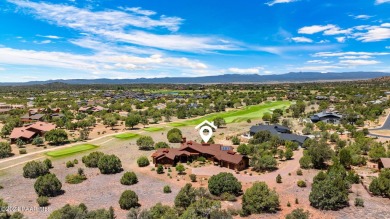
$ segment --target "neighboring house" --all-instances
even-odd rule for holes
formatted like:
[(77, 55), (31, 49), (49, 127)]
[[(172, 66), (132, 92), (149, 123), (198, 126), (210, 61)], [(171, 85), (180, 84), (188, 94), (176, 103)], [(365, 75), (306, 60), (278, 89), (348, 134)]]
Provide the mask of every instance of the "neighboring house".
[(319, 113), (318, 113), (310, 117), (311, 121), (314, 123), (321, 121), (326, 123), (335, 124), (340, 124), (341, 118), (342, 120), (342, 115), (337, 113), (338, 112), (332, 112), (324, 111)]
[(56, 128), (56, 125), (52, 124), (53, 123), (39, 122), (35, 122), (35, 123), (21, 127), (14, 128), (10, 135), (11, 142), (15, 142), (17, 139), (21, 139), (25, 142), (31, 142), (35, 136), (42, 136), (47, 132), (52, 130)]
[(162, 165), (175, 166), (179, 162), (186, 163), (184, 162), (196, 160), (199, 157), (204, 157), (209, 160), (220, 166), (239, 171), (245, 169), (249, 166), (249, 158), (243, 155), (241, 155), (233, 151), (233, 147), (229, 146), (224, 146), (220, 144), (202, 144), (192, 141), (186, 141), (184, 138), (180, 148), (162, 148), (157, 150), (152, 156), (153, 162), (156, 166), (160, 164)]
[(22, 116), (21, 117), (21, 121), (24, 122), (30, 122), (39, 121), (43, 121), (45, 114), (38, 113), (38, 111), (29, 111), (28, 113)]
[(260, 124), (258, 125), (253, 126), (250, 128), (249, 137), (252, 138), (257, 132), (264, 131), (270, 131), (271, 134), (277, 136), (282, 140), (287, 141), (297, 142), (298, 144), (302, 146), (303, 144), (308, 138), (309, 137), (295, 134), (291, 134), (291, 130), (287, 127), (280, 125), (264, 125)]
[(383, 168), (390, 168), (390, 158), (380, 158), (378, 165), (379, 170), (381, 170)]
[(329, 98), (326, 96), (316, 96), (316, 98), (314, 99), (319, 100), (326, 100)]
[(4, 103), (0, 103), (0, 113), (5, 113), (10, 111), (14, 109), (23, 109), (26, 107), (23, 105), (12, 105)]
[(81, 107), (80, 107), (78, 111), (80, 112), (87, 113), (98, 112), (106, 110), (108, 111), (108, 108), (105, 108), (101, 106), (97, 106), (91, 107), (87, 106), (83, 107), (85, 106)]

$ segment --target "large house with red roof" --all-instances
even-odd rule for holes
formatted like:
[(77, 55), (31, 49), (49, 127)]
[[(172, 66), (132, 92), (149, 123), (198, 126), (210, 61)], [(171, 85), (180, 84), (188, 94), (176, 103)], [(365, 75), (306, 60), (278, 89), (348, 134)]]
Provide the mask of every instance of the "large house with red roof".
[(241, 155), (233, 151), (233, 147), (229, 146), (224, 146), (220, 144), (202, 144), (192, 141), (186, 141), (184, 140), (180, 148), (163, 148), (157, 149), (155, 153), (152, 156), (154, 165), (175, 166), (179, 162), (186, 163), (184, 162), (196, 160), (199, 157), (204, 157), (209, 160), (220, 166), (239, 171), (246, 169), (249, 165), (249, 159), (247, 156)]
[(52, 130), (56, 128), (56, 125), (55, 125), (51, 123), (43, 122), (35, 122), (35, 123), (21, 127), (18, 127), (14, 128), (10, 135), (11, 142), (15, 142), (17, 139), (21, 139), (25, 142), (30, 142), (37, 136), (42, 136), (47, 132)]

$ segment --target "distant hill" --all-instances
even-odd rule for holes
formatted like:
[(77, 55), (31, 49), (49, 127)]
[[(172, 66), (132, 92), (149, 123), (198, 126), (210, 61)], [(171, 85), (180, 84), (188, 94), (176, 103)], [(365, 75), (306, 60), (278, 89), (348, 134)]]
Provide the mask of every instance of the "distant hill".
[(284, 74), (263, 75), (253, 74), (229, 74), (213, 76), (193, 77), (175, 77), (153, 78), (123, 79), (108, 79), (104, 78), (100, 79), (80, 79), (58, 80), (38, 81), (7, 83), (0, 83), (0, 86), (36, 85), (57, 83), (74, 84), (140, 84), (144, 83), (155, 84), (196, 84), (219, 83), (273, 83), (290, 82), (294, 83), (303, 82), (330, 81), (357, 80), (370, 79), (382, 77), (390, 77), (390, 73), (378, 72), (355, 72), (333, 73), (305, 72), (292, 72)]

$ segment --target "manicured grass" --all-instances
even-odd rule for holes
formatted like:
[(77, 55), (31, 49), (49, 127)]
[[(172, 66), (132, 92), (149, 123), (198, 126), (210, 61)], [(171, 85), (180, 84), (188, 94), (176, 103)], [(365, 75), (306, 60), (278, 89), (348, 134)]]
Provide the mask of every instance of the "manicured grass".
[(97, 148), (98, 146), (90, 144), (81, 144), (83, 145), (78, 145), (71, 147), (58, 150), (45, 153), (48, 156), (57, 158), (75, 154), (81, 152)]
[(160, 127), (149, 127), (142, 129), (149, 132), (155, 132), (164, 130), (164, 128)]
[(125, 140), (127, 140), (135, 138), (139, 136), (138, 134), (132, 133), (124, 133), (120, 134), (113, 136), (118, 139)]
[(224, 118), (227, 123), (233, 123), (245, 121), (248, 119), (258, 119), (262, 117), (266, 112), (270, 112), (275, 109), (285, 109), (291, 105), (291, 101), (276, 101), (274, 102), (268, 102), (264, 104), (249, 106), (242, 109), (226, 112), (215, 113), (202, 117), (196, 119), (173, 123), (170, 124), (171, 126), (176, 127), (191, 125), (195, 125), (199, 124), (205, 120), (212, 121), (215, 117), (220, 117)]

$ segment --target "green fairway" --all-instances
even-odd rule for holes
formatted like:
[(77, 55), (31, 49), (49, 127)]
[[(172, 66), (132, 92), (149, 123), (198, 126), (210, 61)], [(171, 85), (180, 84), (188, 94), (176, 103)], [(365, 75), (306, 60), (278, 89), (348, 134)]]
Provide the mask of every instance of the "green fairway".
[(160, 127), (149, 127), (142, 129), (149, 132), (155, 132), (164, 130), (164, 128)]
[(57, 158), (60, 157), (66, 156), (85, 151), (97, 148), (98, 146), (90, 144), (81, 144), (83, 145), (78, 145), (71, 147), (58, 150), (50, 152), (44, 153), (48, 156)]
[(127, 140), (135, 138), (139, 136), (138, 134), (132, 133), (124, 133), (120, 134), (113, 136), (118, 139), (125, 140)]
[(258, 119), (262, 117), (266, 112), (270, 112), (275, 109), (285, 109), (291, 105), (291, 101), (277, 101), (273, 102), (268, 102), (264, 104), (257, 105), (245, 107), (244, 109), (237, 110), (226, 112), (215, 113), (199, 118), (186, 121), (180, 122), (171, 123), (170, 126), (177, 127), (189, 125), (196, 125), (207, 119), (208, 121), (212, 121), (215, 117), (220, 117), (224, 118), (227, 123), (232, 123), (245, 121), (248, 119)]

